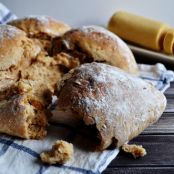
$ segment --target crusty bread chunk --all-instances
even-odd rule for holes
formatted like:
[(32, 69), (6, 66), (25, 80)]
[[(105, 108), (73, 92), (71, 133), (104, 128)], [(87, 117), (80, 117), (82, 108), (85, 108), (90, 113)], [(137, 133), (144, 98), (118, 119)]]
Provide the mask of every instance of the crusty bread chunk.
[[(77, 60), (80, 64), (85, 63), (89, 63), (94, 61), (97, 62), (101, 62), (115, 66), (120, 68), (132, 74), (138, 74), (138, 68), (134, 57), (132, 53), (128, 47), (120, 38), (109, 31), (101, 27), (97, 26), (85, 26), (77, 29), (73, 29), (67, 32), (61, 37), (57, 37), (53, 39), (52, 48), (51, 52), (53, 56), (58, 56), (59, 54), (66, 53), (67, 57), (67, 61), (71, 61), (72, 63), (72, 67), (74, 68), (75, 66), (74, 61), (77, 62)], [(67, 67), (66, 61), (64, 65), (64, 66), (68, 68), (69, 68), (69, 63)], [(76, 62), (76, 66), (78, 65)]]
[(57, 140), (50, 151), (44, 152), (43, 151), (40, 155), (42, 162), (50, 164), (54, 164), (58, 163), (59, 164), (63, 164), (70, 160), (73, 156), (73, 146), (72, 144), (62, 140)]
[(135, 159), (136, 158), (137, 158), (145, 156), (147, 153), (145, 149), (144, 149), (142, 145), (130, 144), (125, 144), (122, 146), (122, 150), (127, 153), (131, 153)]
[(162, 92), (158, 91), (154, 86), (137, 77), (131, 75), (115, 67), (100, 63), (92, 63), (84, 64), (72, 70), (63, 77), (59, 83), (57, 93), (58, 101), (57, 106), (53, 112), (53, 120), (72, 125), (70, 126), (86, 125), (86, 131), (90, 132), (91, 136), (95, 136), (97, 144), (97, 149), (102, 150), (112, 145), (119, 147), (141, 133), (147, 127), (157, 121), (163, 112), (166, 106), (166, 99)]

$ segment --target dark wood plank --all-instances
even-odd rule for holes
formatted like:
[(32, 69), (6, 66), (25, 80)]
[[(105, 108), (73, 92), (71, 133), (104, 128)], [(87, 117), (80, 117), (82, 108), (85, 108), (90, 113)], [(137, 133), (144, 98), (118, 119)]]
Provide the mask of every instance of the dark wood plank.
[(171, 81), (170, 86), (164, 93), (165, 94), (167, 98), (171, 96), (173, 97), (174, 95), (174, 82), (172, 82)]
[(147, 155), (142, 158), (138, 159), (136, 159), (132, 158), (132, 156), (121, 151), (116, 158), (110, 165), (111, 168), (116, 167), (131, 167), (129, 166), (136, 167), (163, 167), (174, 167), (174, 135), (141, 135), (139, 136), (130, 142), (131, 143), (139, 144), (144, 146), (147, 151)]
[(123, 168), (119, 167), (121, 168), (109, 168), (104, 172), (102, 173), (105, 174), (174, 174), (174, 168), (172, 167), (152, 167), (154, 168), (150, 167), (137, 167), (127, 168)]
[(156, 134), (174, 134), (174, 113), (164, 113), (158, 121), (159, 122), (157, 122), (154, 124), (150, 126), (146, 129), (144, 130), (142, 134), (153, 134), (151, 135)]
[(167, 104), (165, 112), (174, 112), (174, 97), (171, 98), (167, 97)]

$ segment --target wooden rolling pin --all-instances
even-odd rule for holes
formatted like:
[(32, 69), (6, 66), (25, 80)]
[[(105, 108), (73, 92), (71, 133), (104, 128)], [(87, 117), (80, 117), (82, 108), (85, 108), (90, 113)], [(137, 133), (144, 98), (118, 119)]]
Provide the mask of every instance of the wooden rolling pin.
[(174, 54), (174, 29), (169, 29), (165, 35), (163, 43), (163, 49), (165, 53), (170, 54)]
[(132, 14), (127, 12), (119, 11), (114, 14), (111, 18), (108, 24), (108, 29), (116, 34), (122, 38), (126, 40), (141, 46), (157, 51), (163, 50), (167, 53), (171, 54), (173, 48), (174, 47), (170, 45), (174, 43), (174, 36), (172, 39), (170, 34), (166, 37), (165, 37), (167, 33), (170, 28), (170, 26), (164, 23), (153, 20), (143, 17)]

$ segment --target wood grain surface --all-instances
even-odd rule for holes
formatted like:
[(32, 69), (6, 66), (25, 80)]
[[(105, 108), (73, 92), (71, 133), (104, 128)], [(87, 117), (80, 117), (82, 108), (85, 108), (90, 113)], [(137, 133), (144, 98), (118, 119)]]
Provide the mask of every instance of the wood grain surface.
[(165, 96), (167, 97), (167, 106), (165, 111), (159, 121), (153, 125), (149, 127), (140, 135), (131, 141), (130, 143), (133, 143), (143, 145), (147, 151), (147, 155), (143, 158), (135, 159), (132, 156), (121, 151), (118, 155), (111, 163), (103, 173), (104, 174), (174, 174), (174, 83), (172, 83), (170, 88), (165, 92)]

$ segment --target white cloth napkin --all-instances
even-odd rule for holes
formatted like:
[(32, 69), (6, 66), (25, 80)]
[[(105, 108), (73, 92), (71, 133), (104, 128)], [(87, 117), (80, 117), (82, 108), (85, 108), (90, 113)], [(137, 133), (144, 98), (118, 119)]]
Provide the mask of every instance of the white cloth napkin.
[[(68, 126), (59, 124), (50, 124), (48, 131), (48, 136), (43, 140), (23, 140), (12, 137), (6, 135), (0, 134), (0, 174), (49, 174), (74, 174), (78, 173), (87, 174), (98, 174), (102, 172), (117, 155), (119, 151), (118, 149), (110, 150), (106, 150), (102, 152), (91, 152), (83, 150), (82, 145), (86, 144), (85, 140), (82, 135), (78, 134), (74, 129)], [(45, 165), (40, 162), (39, 155), (41, 152), (50, 149), (52, 145), (57, 139), (61, 139), (66, 140), (74, 144), (74, 158), (65, 165), (53, 165), (51, 166)], [(141, 78), (150, 82), (158, 89), (164, 92), (170, 85), (170, 81), (174, 81), (174, 72), (166, 70), (163, 64), (149, 65), (145, 65), (141, 64), (139, 66), (141, 74), (140, 75)], [(0, 3), (0, 23), (5, 23), (10, 20), (16, 18), (5, 6)]]

